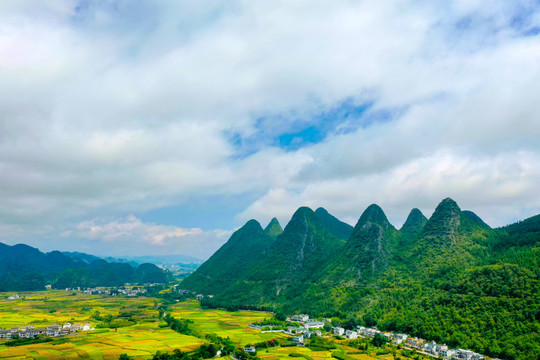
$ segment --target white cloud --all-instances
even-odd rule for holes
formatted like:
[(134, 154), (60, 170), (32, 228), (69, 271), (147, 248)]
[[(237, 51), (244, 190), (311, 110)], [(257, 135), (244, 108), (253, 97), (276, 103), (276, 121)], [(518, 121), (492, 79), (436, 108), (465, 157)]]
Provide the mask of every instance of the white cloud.
[(315, 181), (306, 186), (292, 185), (287, 188), (274, 188), (239, 215), (243, 221), (253, 217), (267, 221), (276, 215), (284, 225), (289, 220), (291, 215), (299, 206), (306, 205), (314, 209), (320, 206), (327, 208), (333, 214), (354, 225), (361, 214), (371, 203), (379, 204), (395, 226), (400, 227), (413, 207), (419, 207), (428, 218), (436, 206), (442, 199), (449, 196), (455, 199), (463, 210), (473, 210), (492, 226), (506, 225), (510, 221), (523, 219), (536, 213), (540, 199), (537, 189), (537, 180), (540, 175), (540, 157), (537, 153), (523, 152), (505, 154), (494, 157), (473, 157), (448, 151), (442, 151), (415, 159), (383, 171), (343, 178)]
[[(203, 258), (214, 252), (231, 235), (231, 231), (217, 230), (204, 231), (199, 228), (185, 228), (146, 223), (131, 214), (125, 218), (109, 221), (105, 221), (98, 219), (84, 221), (64, 232), (63, 236), (69, 238), (82, 238), (105, 243), (115, 254), (123, 248), (124, 254), (130, 253), (133, 249), (125, 249), (126, 246), (133, 247), (139, 251), (144, 250), (148, 253), (155, 254), (165, 254), (180, 253)], [(98, 244), (97, 248), (102, 254), (104, 248)]]
[[(428, 212), (445, 196), (452, 196), (496, 226), (540, 211), (532, 182), (538, 171), (540, 123), (536, 94), (540, 93), (540, 36), (522, 36), (539, 24), (539, 5), (529, 1), (382, 1), (334, 2), (320, 1), (196, 2), (157, 1), (152, 7), (139, 2), (118, 2), (114, 7), (99, 1), (79, 3), (58, 0), (45, 3), (5, 0), (0, 3), (0, 236), (48, 234), (51, 238), (67, 229), (65, 224), (98, 217), (119, 218), (167, 206), (181, 205), (200, 198), (266, 194), (238, 214), (238, 219), (279, 217), (284, 222), (299, 205), (321, 206), (352, 222), (367, 204), (379, 201), (396, 224), (402, 221), (409, 207), (417, 206)], [(361, 120), (351, 116), (346, 119), (350, 133), (332, 132), (322, 143), (288, 152), (262, 141), (253, 155), (240, 152), (230, 137), (251, 137), (255, 143), (262, 133), (277, 136), (291, 128), (290, 121), (310, 124), (314, 116), (337, 107), (345, 101), (373, 104)], [(136, 237), (166, 244), (177, 237), (174, 229), (152, 238), (149, 224), (141, 224)], [(109, 229), (96, 232), (105, 238), (133, 224), (125, 219)], [(206, 232), (180, 237), (186, 239), (206, 236)]]

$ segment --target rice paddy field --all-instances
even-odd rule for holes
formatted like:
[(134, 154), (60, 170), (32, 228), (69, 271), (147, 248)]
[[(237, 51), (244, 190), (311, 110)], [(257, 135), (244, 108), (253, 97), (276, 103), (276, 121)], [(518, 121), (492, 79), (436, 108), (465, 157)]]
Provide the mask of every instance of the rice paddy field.
[[(118, 359), (120, 354), (125, 353), (137, 359), (150, 359), (158, 350), (171, 352), (177, 348), (186, 351), (194, 350), (204, 343), (202, 339), (177, 333), (166, 327), (158, 317), (156, 306), (158, 299), (143, 297), (113, 297), (105, 295), (86, 295), (79, 291), (71, 292), (56, 290), (19, 294), (25, 297), (18, 300), (7, 300), (7, 293), (0, 293), (0, 328), (20, 327), (30, 325), (41, 327), (52, 324), (75, 323), (89, 323), (94, 327), (98, 322), (92, 317), (97, 310), (101, 316), (129, 313), (137, 320), (137, 324), (116, 329), (101, 329), (97, 328), (93, 331), (74, 334), (53, 342), (13, 347), (5, 346), (0, 339), (0, 358), (4, 359)], [(263, 312), (245, 311), (231, 312), (220, 310), (202, 310), (196, 300), (172, 305), (172, 316), (192, 320), (194, 328), (201, 333), (214, 333), (222, 337), (229, 337), (238, 347), (266, 340), (284, 338), (288, 336), (281, 333), (264, 333), (248, 328), (251, 323), (270, 318), (271, 314)], [(261, 351), (258, 356), (265, 360), (294, 359), (288, 355), (293, 352), (304, 354), (316, 360), (331, 360), (331, 353), (327, 351), (313, 351), (304, 347), (279, 347)], [(365, 355), (349, 355), (356, 360), (390, 360), (392, 357), (373, 357)], [(342, 348), (346, 351), (355, 351), (352, 349)]]

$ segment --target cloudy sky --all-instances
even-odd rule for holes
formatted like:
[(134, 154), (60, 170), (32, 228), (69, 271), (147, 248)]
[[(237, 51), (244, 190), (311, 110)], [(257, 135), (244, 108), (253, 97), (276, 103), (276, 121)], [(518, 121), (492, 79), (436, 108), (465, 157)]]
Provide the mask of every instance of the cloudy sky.
[(382, 1), (378, 0), (350, 1), (207, 1), (49, 0), (1, 0), (0, 5), (0, 241), (11, 244), (22, 242), (44, 249), (76, 250), (103, 255), (182, 254), (205, 258), (226, 241), (232, 231), (253, 217), (265, 225), (275, 215), (284, 225), (298, 206), (323, 207), (352, 225), (370, 203), (379, 203), (395, 226), (400, 227), (412, 207), (419, 207), (428, 217), (443, 197), (453, 197), (463, 209), (473, 210), (491, 226), (499, 226), (540, 213), (540, 3), (536, 0)]

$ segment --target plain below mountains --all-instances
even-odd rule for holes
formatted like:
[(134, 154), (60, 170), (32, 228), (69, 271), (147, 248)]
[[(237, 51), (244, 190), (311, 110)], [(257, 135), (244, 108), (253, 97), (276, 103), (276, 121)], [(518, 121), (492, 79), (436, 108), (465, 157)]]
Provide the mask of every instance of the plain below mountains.
[(257, 306), (285, 313), (306, 312), (313, 316), (337, 317), (351, 326), (359, 324), (407, 333), (457, 346), (467, 347), (492, 356), (511, 359), (536, 359), (540, 351), (540, 264), (540, 215), (500, 228), (492, 229), (473, 212), (461, 210), (454, 200), (447, 198), (440, 203), (429, 219), (417, 209), (412, 209), (402, 229), (396, 229), (388, 220), (383, 210), (375, 204), (370, 205), (360, 217), (354, 228), (336, 218), (321, 208), (314, 211), (306, 207), (298, 209), (283, 230), (275, 218), (265, 229), (253, 219), (233, 234), (230, 240), (183, 282), (182, 287), (200, 293), (213, 296), (202, 300), (203, 306), (232, 308)]
[(147, 263), (135, 266), (125, 263), (112, 263), (91, 255), (80, 253), (64, 253), (57, 251), (44, 253), (35, 248), (22, 244), (10, 246), (0, 242), (0, 291), (21, 291), (44, 290), (46, 284), (50, 284), (54, 288), (64, 288), (106, 286), (120, 286), (126, 283), (162, 283), (168, 281), (169, 274), (153, 264)]

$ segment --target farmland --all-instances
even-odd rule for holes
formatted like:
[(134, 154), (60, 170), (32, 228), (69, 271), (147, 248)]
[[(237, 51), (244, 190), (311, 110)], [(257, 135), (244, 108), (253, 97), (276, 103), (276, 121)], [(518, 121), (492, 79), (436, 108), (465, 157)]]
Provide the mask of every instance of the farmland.
[[(206, 341), (196, 337), (180, 334), (165, 326), (164, 322), (159, 319), (156, 305), (160, 299), (144, 297), (127, 298), (98, 295), (86, 295), (79, 292), (53, 291), (44, 291), (20, 294), (25, 297), (18, 300), (7, 300), (5, 295), (0, 298), (0, 328), (9, 328), (15, 326), (33, 325), (37, 327), (67, 322), (76, 323), (90, 322), (94, 327), (100, 322), (95, 320), (96, 311), (101, 317), (116, 316), (121, 313), (130, 314), (137, 324), (116, 329), (98, 328), (90, 332), (82, 332), (47, 343), (10, 347), (0, 344), (0, 358), (15, 359), (118, 359), (120, 354), (125, 353), (137, 359), (148, 359), (159, 350), (171, 352), (178, 347), (183, 351), (195, 350)], [(274, 339), (285, 338), (286, 335), (279, 333), (264, 333), (248, 328), (250, 323), (270, 318), (271, 314), (263, 312), (245, 311), (231, 312), (220, 310), (203, 310), (195, 300), (176, 304), (170, 307), (173, 317), (192, 320), (194, 328), (201, 334), (213, 333), (224, 338), (228, 337), (238, 346)], [(279, 347), (262, 350), (258, 356), (265, 360), (290, 359), (289, 354), (293, 352), (300, 353), (316, 360), (332, 359), (329, 351), (312, 351), (308, 348), (294, 347)], [(350, 355), (356, 360), (369, 360), (375, 358), (365, 355)], [(352, 349), (342, 348), (347, 351)], [(378, 357), (383, 360), (388, 358)]]

